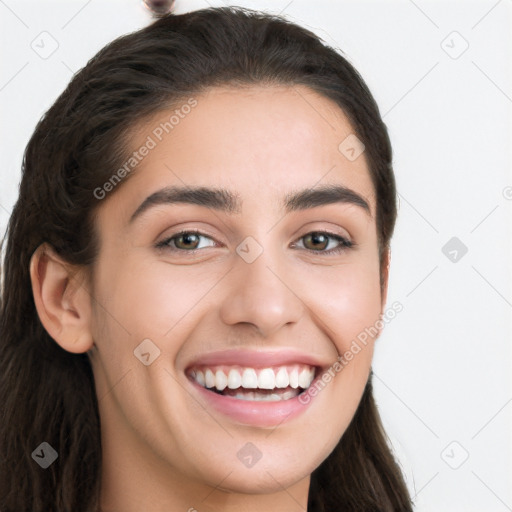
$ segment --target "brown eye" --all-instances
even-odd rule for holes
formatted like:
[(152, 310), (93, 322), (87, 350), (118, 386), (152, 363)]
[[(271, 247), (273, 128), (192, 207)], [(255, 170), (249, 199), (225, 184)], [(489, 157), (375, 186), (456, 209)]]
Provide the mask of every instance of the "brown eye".
[(184, 233), (174, 238), (174, 243), (177, 248), (186, 249), (196, 249), (199, 242), (199, 235), (192, 233)]
[(306, 248), (315, 250), (318, 249), (322, 250), (326, 248), (329, 242), (329, 237), (322, 233), (313, 232), (303, 237), (304, 241), (304, 244)]
[[(299, 239), (303, 241), (303, 247), (307, 250), (321, 254), (335, 254), (355, 246), (353, 242), (333, 233), (323, 232), (310, 232)], [(331, 247), (327, 249), (330, 245)]]
[[(156, 246), (159, 250), (163, 248), (172, 251), (190, 252), (207, 247), (211, 247), (215, 245), (215, 243), (212, 238), (199, 232), (191, 231), (181, 231), (157, 243)], [(212, 242), (208, 244), (201, 244), (202, 239)]]

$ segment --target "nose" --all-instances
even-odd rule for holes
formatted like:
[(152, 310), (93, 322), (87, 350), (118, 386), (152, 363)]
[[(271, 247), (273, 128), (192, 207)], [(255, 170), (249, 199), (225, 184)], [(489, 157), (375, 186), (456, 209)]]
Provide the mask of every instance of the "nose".
[(252, 324), (259, 332), (262, 337), (270, 337), (284, 326), (296, 324), (305, 313), (305, 305), (296, 288), (297, 281), (293, 279), (289, 271), (284, 271), (285, 263), (277, 264), (277, 258), (271, 257), (270, 251), (264, 251), (255, 261), (249, 263), (237, 255), (234, 263), (235, 267), (229, 274), (228, 290), (221, 306), (220, 311), (221, 318), (224, 323), (233, 326), (237, 324)]

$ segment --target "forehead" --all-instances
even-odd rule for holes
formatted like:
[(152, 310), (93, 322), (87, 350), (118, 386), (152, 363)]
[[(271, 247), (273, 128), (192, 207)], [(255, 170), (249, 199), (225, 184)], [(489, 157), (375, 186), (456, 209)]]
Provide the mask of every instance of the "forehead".
[(132, 152), (145, 146), (151, 147), (140, 160), (126, 184), (119, 191), (119, 200), (138, 205), (147, 195), (165, 186), (216, 186), (235, 191), (244, 204), (261, 207), (263, 203), (282, 204), (282, 198), (294, 191), (330, 184), (339, 184), (356, 191), (365, 198), (374, 214), (374, 192), (364, 152), (357, 158), (347, 158), (345, 147), (355, 136), (353, 128), (343, 111), (332, 101), (304, 86), (252, 86), (244, 88), (216, 87), (178, 102), (173, 108), (160, 111), (134, 129), (130, 144)]

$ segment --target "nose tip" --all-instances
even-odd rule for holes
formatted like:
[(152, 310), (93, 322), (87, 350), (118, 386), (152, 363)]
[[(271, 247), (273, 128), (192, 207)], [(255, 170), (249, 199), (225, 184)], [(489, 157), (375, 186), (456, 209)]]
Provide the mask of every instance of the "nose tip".
[(304, 313), (304, 304), (293, 289), (293, 277), (283, 267), (271, 269), (262, 255), (255, 262), (249, 263), (239, 260), (237, 270), (233, 273), (229, 282), (229, 292), (224, 299), (220, 310), (224, 323), (231, 325), (242, 324), (252, 324), (265, 337), (269, 337), (284, 326), (298, 323)]
[(151, 11), (156, 15), (162, 16), (171, 12), (175, 4), (175, 0), (143, 0), (143, 4)]

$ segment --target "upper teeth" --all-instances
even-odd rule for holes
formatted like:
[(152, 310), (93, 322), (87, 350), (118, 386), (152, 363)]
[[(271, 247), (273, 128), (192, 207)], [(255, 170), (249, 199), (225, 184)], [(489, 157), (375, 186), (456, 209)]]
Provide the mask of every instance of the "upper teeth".
[(239, 367), (211, 367), (195, 368), (191, 373), (192, 378), (202, 386), (209, 388), (215, 388), (220, 391), (224, 390), (226, 387), (230, 389), (236, 389), (241, 387), (247, 389), (263, 389), (286, 388), (289, 386), (295, 389), (299, 387), (307, 390), (314, 378), (315, 372), (315, 368), (307, 365), (292, 365), (290, 366), (284, 366), (258, 369), (247, 367), (243, 368)]

